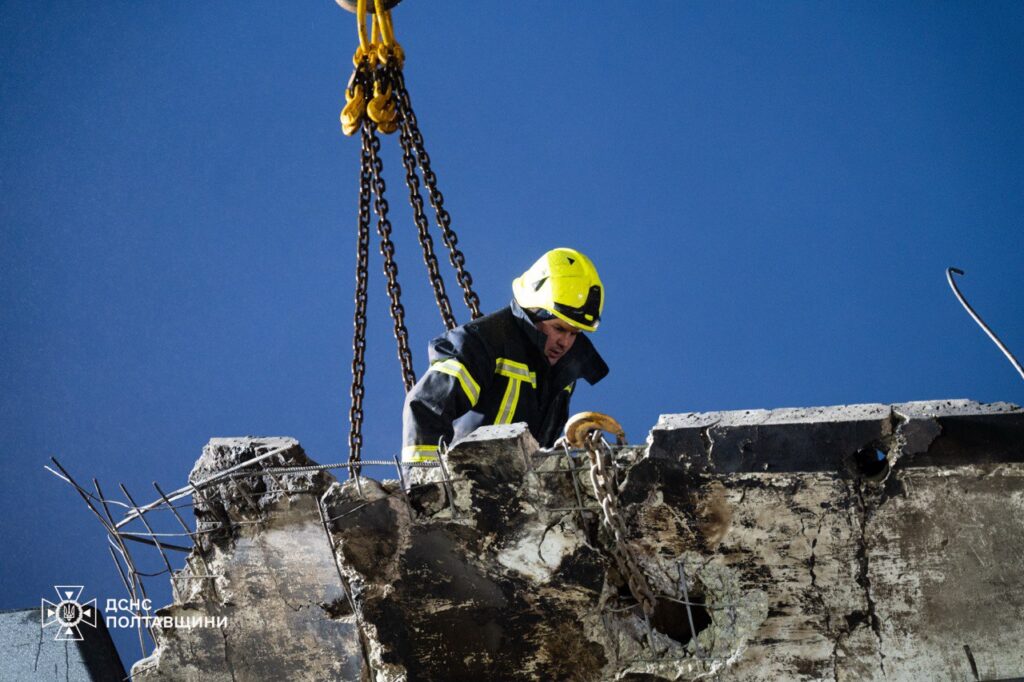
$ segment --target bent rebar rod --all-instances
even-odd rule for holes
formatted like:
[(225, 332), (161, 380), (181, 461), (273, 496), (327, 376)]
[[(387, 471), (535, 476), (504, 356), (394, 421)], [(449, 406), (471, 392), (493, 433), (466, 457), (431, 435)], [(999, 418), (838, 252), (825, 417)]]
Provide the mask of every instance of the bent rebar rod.
[(1021, 364), (997, 336), (988, 326), (966, 300), (958, 288), (953, 278), (953, 274), (966, 275), (964, 271), (955, 267), (948, 267), (946, 273), (948, 283), (959, 301), (972, 318), (982, 329), (1003, 353), (1015, 368), (1024, 380), (1024, 369)]
[[(172, 502), (192, 494), (196, 488), (202, 488), (229, 475), (234, 472), (261, 462), (273, 456), (286, 451), (295, 446), (288, 444), (265, 453), (218, 472), (199, 482), (182, 487), (166, 495), (168, 501)], [(139, 515), (147, 512), (164, 504), (164, 500), (160, 499), (128, 512), (121, 520), (115, 524), (115, 528), (119, 529)]]

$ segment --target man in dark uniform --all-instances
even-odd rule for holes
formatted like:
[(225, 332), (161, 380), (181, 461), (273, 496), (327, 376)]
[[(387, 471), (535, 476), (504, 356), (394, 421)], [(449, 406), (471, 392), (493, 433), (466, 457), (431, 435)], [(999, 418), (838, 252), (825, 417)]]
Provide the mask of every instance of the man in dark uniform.
[(430, 368), (406, 396), (403, 417), (403, 462), (436, 461), (439, 442), (450, 443), (481, 425), (525, 422), (541, 447), (550, 447), (559, 436), (568, 418), (570, 399), (578, 378), (594, 384), (606, 375), (609, 369), (584, 333), (597, 329), (603, 307), (604, 289), (592, 261), (574, 249), (556, 248), (543, 255), (535, 264), (513, 282), (513, 299), (508, 307), (451, 330), (429, 343)]

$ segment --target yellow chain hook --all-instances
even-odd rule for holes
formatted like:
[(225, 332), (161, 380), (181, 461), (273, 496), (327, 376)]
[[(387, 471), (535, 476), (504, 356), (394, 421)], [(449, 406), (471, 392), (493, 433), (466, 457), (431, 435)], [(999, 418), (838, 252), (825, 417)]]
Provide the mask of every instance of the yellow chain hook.
[(359, 128), (361, 120), (366, 109), (366, 100), (362, 85), (357, 84), (350, 91), (346, 91), (346, 106), (341, 110), (340, 119), (343, 133), (348, 136), (353, 135)]
[[(404, 52), (394, 38), (394, 30), (389, 10), (384, 9), (384, 0), (373, 0), (375, 10), (367, 30), (367, 0), (358, 0), (356, 6), (357, 25), (360, 43), (353, 54), (354, 75), (350, 85), (346, 90), (346, 104), (341, 113), (340, 119), (343, 133), (350, 136), (359, 129), (364, 115), (374, 122), (381, 133), (394, 133), (398, 127), (398, 110), (396, 97), (390, 84), (386, 85), (376, 76), (380, 75), (379, 67), (387, 66), (391, 59), (396, 68), (401, 69), (404, 63)], [(371, 74), (373, 78), (372, 93), (367, 91)], [(362, 69), (364, 79), (357, 78)]]
[(603, 431), (608, 432), (616, 436), (617, 443), (622, 446), (626, 443), (624, 430), (618, 422), (610, 416), (602, 413), (588, 411), (577, 413), (567, 420), (565, 428), (565, 438), (572, 447), (581, 448), (585, 446), (586, 439), (593, 434)]

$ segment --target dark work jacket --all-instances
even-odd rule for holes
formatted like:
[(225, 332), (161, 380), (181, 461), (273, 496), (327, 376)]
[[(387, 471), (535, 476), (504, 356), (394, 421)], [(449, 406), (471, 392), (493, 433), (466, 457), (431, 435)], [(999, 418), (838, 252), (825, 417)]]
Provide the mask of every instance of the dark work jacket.
[(403, 460), (408, 462), (434, 459), (440, 439), (448, 443), (471, 432), (480, 425), (524, 422), (541, 446), (550, 447), (560, 434), (568, 418), (570, 397), (579, 378), (594, 384), (608, 374), (608, 367), (584, 333), (578, 335), (569, 351), (552, 367), (543, 353), (546, 336), (538, 330), (520, 306), (514, 300), (510, 306), (451, 330), (431, 342), (429, 348), (430, 368), (407, 394), (403, 414)]

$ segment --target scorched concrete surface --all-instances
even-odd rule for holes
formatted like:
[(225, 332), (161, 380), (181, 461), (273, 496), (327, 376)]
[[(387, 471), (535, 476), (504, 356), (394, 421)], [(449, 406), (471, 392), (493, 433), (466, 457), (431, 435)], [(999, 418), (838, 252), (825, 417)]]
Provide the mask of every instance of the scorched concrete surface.
[[(200, 540), (177, 579), (179, 597), (161, 614), (225, 616), (223, 629), (156, 630), (156, 651), (132, 667), (135, 680), (689, 680), (983, 680), (1024, 676), (1024, 412), (1016, 406), (953, 401), (664, 415), (645, 445), (614, 449), (620, 505), (636, 557), (659, 600), (649, 628), (611, 560), (586, 470), (586, 453), (542, 452), (522, 425), (481, 428), (447, 452), (448, 480), (422, 483), (405, 492), (396, 481), (337, 481), (327, 472), (281, 473), (280, 467), (311, 465), (298, 443), (284, 439), (213, 439), (191, 473), (194, 481), (254, 457), (258, 448), (289, 446), (279, 455), (210, 488), (195, 503)], [(568, 467), (579, 467), (575, 486)]]

